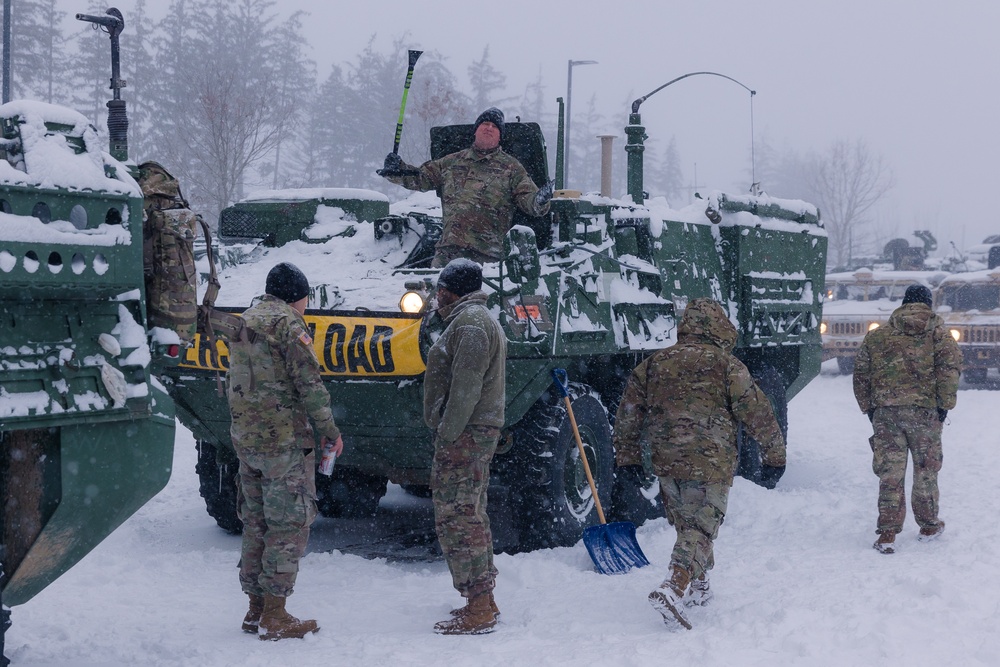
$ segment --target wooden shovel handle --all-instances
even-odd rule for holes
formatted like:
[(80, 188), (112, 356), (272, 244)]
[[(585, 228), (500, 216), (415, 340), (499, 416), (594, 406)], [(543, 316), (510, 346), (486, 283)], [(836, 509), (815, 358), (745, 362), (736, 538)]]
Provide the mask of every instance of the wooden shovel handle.
[(599, 518), (602, 525), (607, 523), (605, 517), (583, 445), (582, 441), (568, 395), (564, 395), (564, 399), (574, 435), (590, 488), (592, 492)]

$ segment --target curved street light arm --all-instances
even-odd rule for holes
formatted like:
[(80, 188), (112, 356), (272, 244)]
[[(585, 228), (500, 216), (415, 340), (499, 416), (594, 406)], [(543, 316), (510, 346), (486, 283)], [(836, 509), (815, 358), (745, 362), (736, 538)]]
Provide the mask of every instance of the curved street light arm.
[(756, 92), (734, 78), (718, 73), (706, 71), (688, 73), (678, 77), (662, 85), (651, 92), (635, 100), (632, 104), (632, 114), (638, 114), (640, 105), (647, 99), (664, 88), (686, 78), (697, 75), (712, 75), (727, 79), (739, 85), (750, 92), (752, 98)]

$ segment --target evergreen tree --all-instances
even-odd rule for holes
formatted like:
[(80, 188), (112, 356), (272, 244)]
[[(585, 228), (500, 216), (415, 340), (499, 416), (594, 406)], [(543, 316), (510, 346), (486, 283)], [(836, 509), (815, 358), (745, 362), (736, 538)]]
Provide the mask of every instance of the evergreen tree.
[[(309, 78), (311, 64), (303, 60), (300, 52), (289, 51), (288, 42), (303, 42), (299, 16), (278, 24), (271, 0), (239, 0), (231, 4), (208, 0), (175, 0), (161, 28), (157, 52), (163, 74), (164, 122), (155, 128), (156, 148), (170, 162), (166, 165), (181, 181), (188, 197), (212, 220), (223, 208), (242, 197), (246, 182), (286, 137), (301, 102), (296, 95), (281, 95), (284, 91), (301, 89)], [(283, 77), (293, 83), (284, 88)], [(187, 15), (199, 18), (189, 23)]]
[(472, 63), (467, 70), (472, 89), (471, 99), (473, 108), (479, 113), (487, 108), (512, 100), (514, 98), (501, 98), (498, 93), (502, 92), (506, 85), (506, 76), (494, 68), (489, 59), (489, 44), (484, 49), (481, 59)]
[(573, 121), (570, 150), (573, 162), (570, 169), (571, 183), (567, 183), (565, 187), (584, 192), (599, 192), (601, 183), (601, 143), (597, 136), (603, 132), (603, 115), (597, 111), (597, 98), (596, 93), (590, 96), (584, 115), (577, 114)]
[[(110, 84), (111, 64), (111, 43), (107, 33), (94, 24), (86, 23), (73, 36), (78, 50), (68, 70), (73, 82), (73, 90), (69, 104), (88, 117), (101, 135), (106, 136), (107, 101), (111, 98)], [(105, 8), (101, 0), (89, 0), (86, 13), (93, 15), (104, 15)]]
[(63, 78), (67, 62), (65, 55), (66, 39), (61, 27), (64, 13), (57, 8), (57, 0), (21, 0), (11, 3), (11, 90), (12, 98), (30, 98), (52, 103), (63, 101), (67, 88), (66, 82)]
[(152, 50), (151, 39), (153, 32), (153, 26), (146, 11), (146, 0), (137, 0), (135, 6), (125, 18), (125, 27), (120, 38), (121, 52), (121, 68), (122, 76), (127, 82), (127, 86), (122, 92), (122, 97), (126, 100), (129, 120), (129, 155), (133, 159), (152, 153), (151, 127), (154, 120), (158, 115), (156, 109), (157, 98), (152, 94), (151, 82), (161, 75)]

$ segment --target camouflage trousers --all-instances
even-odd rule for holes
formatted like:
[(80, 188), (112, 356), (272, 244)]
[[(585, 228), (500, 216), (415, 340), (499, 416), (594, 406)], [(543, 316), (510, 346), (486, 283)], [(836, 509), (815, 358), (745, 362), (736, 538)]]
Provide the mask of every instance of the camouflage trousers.
[(487, 492), (490, 476), (490, 463), (496, 450), (499, 434), (498, 428), (470, 426), (452, 443), (436, 442), (431, 477), (436, 533), (453, 580), (453, 584), (463, 597), (470, 598), (493, 590), (498, 572), (493, 563), (492, 537), (487, 509)]
[(236, 448), (240, 461), (238, 515), (244, 524), (239, 575), (242, 588), (247, 594), (286, 597), (292, 594), (298, 571), (299, 561), (305, 551), (312, 523), (316, 516), (315, 457), (311, 450), (307, 453), (300, 449), (277, 453), (262, 453)]
[(713, 543), (723, 522), (727, 508), (730, 485), (722, 482), (705, 482), (693, 480), (682, 480), (660, 476), (659, 480), (661, 493), (668, 522), (676, 529), (677, 537), (671, 557), (671, 565), (676, 565), (690, 573), (692, 580), (700, 578), (714, 567)]
[(878, 520), (876, 533), (899, 533), (902, 529), (906, 513), (905, 480), (908, 452), (913, 461), (912, 508), (915, 519), (921, 528), (932, 529), (942, 524), (938, 518), (939, 504), (938, 473), (941, 469), (943, 457), (941, 437), (942, 427), (935, 409), (927, 408), (893, 406), (876, 409), (873, 420), (874, 434), (871, 440), (873, 452), (873, 471), (879, 477)]
[(459, 246), (449, 245), (447, 246), (437, 246), (431, 267), (436, 268), (444, 268), (452, 259), (461, 258), (467, 258), (481, 265), (485, 263), (495, 262), (499, 261), (499, 258), (490, 256), (473, 249)]

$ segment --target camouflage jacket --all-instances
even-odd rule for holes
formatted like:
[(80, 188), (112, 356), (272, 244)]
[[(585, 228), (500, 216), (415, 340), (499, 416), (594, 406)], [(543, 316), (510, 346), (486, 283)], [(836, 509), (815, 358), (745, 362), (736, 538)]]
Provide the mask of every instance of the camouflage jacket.
[(911, 303), (899, 307), (892, 313), (887, 324), (868, 333), (857, 353), (853, 381), (855, 397), (862, 412), (885, 406), (903, 406), (952, 409), (956, 403), (962, 357), (959, 347), (946, 328), (942, 319), (923, 303)]
[(738, 334), (719, 303), (709, 299), (695, 299), (690, 302), (679, 325), (677, 344), (654, 353), (633, 370), (617, 412), (614, 439), (617, 465), (642, 465), (642, 448), (650, 447), (654, 474), (678, 479), (731, 483), (738, 459), (736, 436), (739, 422), (760, 443), (764, 463), (773, 466), (785, 466), (785, 443), (768, 399), (755, 383), (745, 365), (731, 353)]
[(440, 309), (447, 324), (445, 331), (429, 350), (424, 383), (424, 417), (426, 425), (436, 432), (437, 437), (447, 442), (455, 441), (468, 425), (502, 427), (505, 419), (505, 381), (506, 339), (502, 330), (486, 308), (486, 294), (480, 290), (466, 295), (450, 306)]
[(533, 200), (538, 189), (519, 161), (499, 148), (491, 151), (480, 151), (470, 147), (435, 160), (426, 162), (418, 168), (403, 164), (403, 169), (418, 171), (413, 175), (387, 177), (390, 181), (411, 190), (437, 190), (442, 201), (443, 217), (443, 228), (438, 247), (450, 246), (473, 249), (497, 260), (501, 258), (503, 251), (503, 238), (511, 226), (515, 206), (529, 216), (541, 216), (548, 212), (549, 204), (537, 209)]
[(330, 396), (320, 377), (320, 368), (307, 327), (302, 317), (287, 303), (271, 295), (263, 295), (253, 306), (243, 313), (247, 326), (256, 334), (253, 342), (231, 343), (227, 381), (229, 402), (232, 420), (231, 433), (235, 447), (262, 452), (278, 452), (296, 448), (310, 449), (315, 443), (309, 417), (313, 420), (319, 433), (329, 439), (335, 439), (340, 435), (330, 408)]

